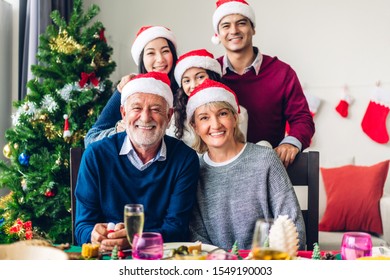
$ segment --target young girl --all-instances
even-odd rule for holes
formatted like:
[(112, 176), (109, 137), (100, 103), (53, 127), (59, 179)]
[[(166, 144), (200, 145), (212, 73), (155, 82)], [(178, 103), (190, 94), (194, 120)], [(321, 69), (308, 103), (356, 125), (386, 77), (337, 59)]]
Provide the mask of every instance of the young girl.
[(200, 155), (200, 175), (197, 193), (197, 201), (194, 206), (190, 229), (192, 240), (214, 245), (227, 250), (231, 249), (236, 240), (240, 249), (250, 249), (256, 220), (262, 218), (276, 218), (280, 215), (287, 215), (295, 224), (298, 230), (299, 238), (299, 247), (304, 250), (305, 244), (305, 226), (300, 207), (294, 190), (285, 168), (273, 149), (246, 142), (238, 124), (238, 114), (240, 110), (236, 95), (230, 88), (216, 81), (206, 80), (192, 92), (189, 98), (186, 111), (188, 119), (196, 135), (194, 148)]
[[(192, 146), (195, 137), (192, 131), (186, 123), (187, 118), (186, 113), (186, 108), (188, 97), (193, 91), (198, 86), (206, 79), (220, 81), (222, 73), (220, 65), (211, 53), (204, 49), (196, 49), (188, 52), (180, 56), (176, 64), (174, 75), (177, 83), (180, 87), (175, 96), (174, 105), (175, 113), (170, 126), (167, 130), (167, 135), (169, 135), (183, 140), (187, 145)], [(240, 121), (240, 127), (246, 137), (248, 116), (245, 108), (241, 108)]]
[[(174, 78), (174, 69), (177, 59), (177, 48), (176, 39), (172, 31), (165, 27), (159, 26), (142, 26), (138, 32), (131, 49), (132, 58), (137, 66), (139, 73), (144, 74), (148, 72), (162, 72), (168, 74), (171, 81), (171, 88), (174, 93), (177, 91), (178, 86)], [(135, 75), (129, 75), (122, 78), (121, 82), (101, 113), (96, 122), (86, 135), (84, 142), (86, 148), (90, 143), (124, 130), (124, 128), (121, 122), (122, 118), (120, 112), (121, 88)]]

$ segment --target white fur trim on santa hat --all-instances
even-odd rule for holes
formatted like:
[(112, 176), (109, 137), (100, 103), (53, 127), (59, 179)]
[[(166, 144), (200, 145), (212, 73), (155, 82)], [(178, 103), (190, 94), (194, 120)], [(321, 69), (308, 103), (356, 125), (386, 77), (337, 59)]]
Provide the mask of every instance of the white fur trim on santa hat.
[(146, 45), (151, 41), (157, 38), (164, 38), (172, 42), (176, 49), (177, 47), (176, 42), (176, 38), (173, 32), (167, 28), (162, 26), (153, 26), (146, 29), (139, 34), (136, 38), (132, 46), (131, 51), (132, 57), (136, 65), (138, 66), (139, 62), (140, 55)]
[(256, 22), (254, 10), (252, 8), (249, 4), (245, 4), (241, 2), (235, 1), (231, 1), (222, 4), (216, 9), (213, 15), (213, 25), (215, 33), (219, 34), (218, 30), (218, 26), (221, 19), (228, 15), (235, 14), (240, 14), (246, 17), (252, 22), (253, 26), (256, 26)]
[(232, 93), (221, 87), (208, 87), (198, 92), (189, 98), (186, 109), (187, 119), (191, 120), (192, 116), (197, 108), (201, 106), (211, 102), (215, 102), (224, 101), (230, 103), (237, 112), (239, 112), (239, 108), (235, 97)]
[(215, 72), (221, 76), (222, 76), (222, 73), (221, 66), (217, 60), (213, 58), (206, 56), (189, 56), (178, 62), (176, 65), (174, 73), (175, 79), (178, 85), (181, 85), (181, 80), (183, 76), (184, 72), (193, 67), (196, 67), (201, 68)]
[(218, 36), (218, 34), (214, 34), (211, 39), (211, 42), (215, 45), (219, 45), (220, 44), (220, 40)]
[(170, 108), (174, 107), (173, 106), (173, 95), (170, 87), (165, 83), (159, 80), (155, 79), (151, 77), (145, 78), (138, 78), (131, 80), (123, 87), (121, 95), (121, 104), (123, 105), (128, 97), (133, 94), (138, 93), (156, 94), (164, 98), (167, 102)]

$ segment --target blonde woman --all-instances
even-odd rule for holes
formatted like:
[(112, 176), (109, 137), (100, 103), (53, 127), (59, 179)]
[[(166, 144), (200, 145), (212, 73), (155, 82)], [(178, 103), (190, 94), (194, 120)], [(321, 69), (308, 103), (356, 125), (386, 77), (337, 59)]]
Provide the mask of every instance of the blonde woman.
[(230, 88), (216, 81), (206, 80), (191, 93), (187, 105), (187, 118), (196, 135), (195, 143), (193, 147), (198, 153), (203, 154), (200, 158), (200, 176), (197, 193), (197, 201), (194, 207), (190, 228), (193, 242), (197, 240), (226, 249), (231, 249), (236, 239), (240, 249), (250, 249), (255, 223), (257, 219), (266, 217), (275, 218), (279, 215), (287, 215), (297, 226), (300, 242), (300, 249), (304, 249), (305, 243), (305, 225), (296, 195), (285, 168), (274, 150), (269, 148), (246, 142), (244, 137), (238, 125), (240, 108), (235, 94)]

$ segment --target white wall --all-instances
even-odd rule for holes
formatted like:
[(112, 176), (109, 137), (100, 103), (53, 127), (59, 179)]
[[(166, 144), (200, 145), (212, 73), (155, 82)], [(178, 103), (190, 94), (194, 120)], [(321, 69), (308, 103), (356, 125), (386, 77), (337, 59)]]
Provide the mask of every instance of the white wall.
[[(316, 133), (310, 149), (320, 151), (321, 163), (326, 164), (335, 159), (354, 156), (356, 165), (369, 165), (390, 158), (390, 143), (383, 145), (372, 141), (362, 130), (360, 124), (368, 104), (371, 90), (377, 81), (381, 81), (382, 87), (390, 90), (390, 2), (386, 0), (355, 1), (351, 0), (297, 0), (293, 1), (285, 0), (264, 1), (260, 0), (247, 0), (256, 11), (257, 21), (256, 34), (253, 42), (263, 53), (278, 57), (292, 66), (296, 71), (307, 92), (321, 99), (322, 104), (315, 118), (316, 126)], [(223, 46), (213, 46), (210, 39), (213, 34), (211, 17), (215, 9), (215, 0), (145, 0), (141, 1), (127, 0), (83, 0), (86, 7), (93, 3), (99, 5), (101, 9), (98, 19), (105, 25), (108, 41), (114, 48), (114, 59), (118, 65), (117, 70), (111, 78), (115, 81), (127, 73), (136, 71), (136, 67), (130, 56), (130, 47), (140, 26), (158, 24), (171, 28), (177, 36), (179, 47), (179, 54), (195, 48), (206, 48), (217, 56), (223, 54)], [(356, 101), (349, 108), (349, 116), (346, 120), (336, 113), (335, 108), (339, 101), (344, 84), (349, 86), (350, 92)], [(386, 127), (390, 132), (390, 117), (388, 117)], [(387, 179), (387, 188), (390, 193), (390, 178)]]

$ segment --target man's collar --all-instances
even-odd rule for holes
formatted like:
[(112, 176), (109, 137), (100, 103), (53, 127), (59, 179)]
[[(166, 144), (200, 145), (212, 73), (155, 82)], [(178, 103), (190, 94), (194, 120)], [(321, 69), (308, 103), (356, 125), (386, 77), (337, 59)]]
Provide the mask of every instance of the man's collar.
[[(257, 47), (253, 47), (254, 53), (255, 51), (256, 56), (252, 64), (245, 69), (245, 73), (249, 71), (253, 66), (253, 68), (255, 71), (255, 72), (257, 76), (260, 70), (263, 58), (263, 56)], [(233, 67), (228, 58), (227, 54), (225, 54), (223, 58), (222, 75), (225, 75), (228, 69), (231, 71), (236, 73), (236, 72)]]
[[(123, 144), (119, 153), (119, 155), (126, 155), (132, 152), (136, 154), (136, 152), (128, 136), (126, 134)], [(162, 143), (161, 147), (157, 153), (155, 157), (156, 160), (162, 161), (166, 159), (167, 151), (166, 145), (163, 137), (162, 139)]]

